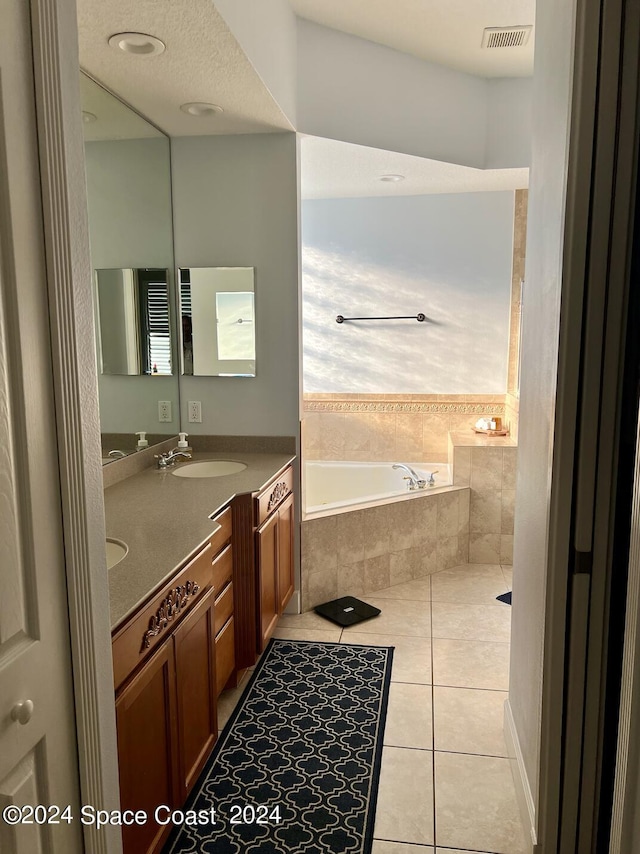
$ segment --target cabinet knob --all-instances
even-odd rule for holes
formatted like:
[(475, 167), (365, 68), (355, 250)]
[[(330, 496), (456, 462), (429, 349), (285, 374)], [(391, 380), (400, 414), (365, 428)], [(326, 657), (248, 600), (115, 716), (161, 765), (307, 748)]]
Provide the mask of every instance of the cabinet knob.
[(29, 722), (32, 716), (34, 708), (34, 703), (30, 700), (25, 700), (24, 702), (16, 704), (12, 709), (11, 714), (12, 720), (17, 721), (22, 725), (24, 725)]

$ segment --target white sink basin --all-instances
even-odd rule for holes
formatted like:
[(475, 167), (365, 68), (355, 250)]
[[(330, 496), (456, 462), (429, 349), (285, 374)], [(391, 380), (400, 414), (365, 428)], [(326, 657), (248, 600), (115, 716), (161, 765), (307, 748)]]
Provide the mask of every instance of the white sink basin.
[(111, 538), (106, 538), (106, 546), (107, 568), (110, 569), (121, 561), (128, 554), (128, 547), (124, 542)]
[(183, 463), (172, 470), (172, 474), (178, 477), (189, 478), (203, 478), (224, 476), (237, 473), (247, 468), (246, 464), (240, 462), (227, 460), (206, 460), (189, 463)]

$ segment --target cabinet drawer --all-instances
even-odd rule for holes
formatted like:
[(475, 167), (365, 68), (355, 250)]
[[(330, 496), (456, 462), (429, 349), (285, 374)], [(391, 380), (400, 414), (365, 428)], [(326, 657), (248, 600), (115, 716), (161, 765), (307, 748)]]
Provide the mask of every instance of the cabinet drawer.
[(232, 616), (228, 621), (222, 630), (217, 636), (215, 640), (216, 660), (216, 674), (217, 696), (221, 693), (235, 668), (234, 620)]
[(223, 591), (215, 600), (214, 618), (215, 634), (219, 632), (233, 613), (233, 584), (231, 583), (225, 587)]
[(135, 615), (124, 626), (113, 639), (112, 645), (114, 676), (114, 686), (116, 690), (136, 668), (170, 633), (175, 625), (212, 584), (213, 570), (211, 558), (212, 548), (209, 542), (196, 556)]
[(212, 558), (212, 583), (217, 594), (220, 593), (227, 583), (231, 581), (233, 570), (232, 546), (229, 545), (218, 555)]
[(289, 467), (261, 493), (255, 498), (256, 527), (260, 526), (293, 490), (293, 467)]
[(223, 548), (225, 544), (231, 540), (232, 532), (232, 511), (230, 506), (212, 519), (222, 527), (211, 536), (210, 540), (212, 548), (212, 555), (216, 554)]

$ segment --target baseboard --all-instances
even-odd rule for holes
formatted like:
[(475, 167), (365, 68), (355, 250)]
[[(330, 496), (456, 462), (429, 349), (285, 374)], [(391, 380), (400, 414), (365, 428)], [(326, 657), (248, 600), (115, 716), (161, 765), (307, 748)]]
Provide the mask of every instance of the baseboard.
[(517, 800), (523, 827), (525, 831), (525, 838), (529, 838), (531, 843), (530, 854), (535, 854), (539, 849), (537, 845), (536, 820), (536, 808), (526, 772), (521, 748), (509, 700), (507, 699), (504, 705), (504, 732), (510, 764), (515, 786)]
[(295, 590), (291, 598), (284, 611), (285, 614), (296, 614), (296, 615), (301, 613), (301, 595), (300, 590)]

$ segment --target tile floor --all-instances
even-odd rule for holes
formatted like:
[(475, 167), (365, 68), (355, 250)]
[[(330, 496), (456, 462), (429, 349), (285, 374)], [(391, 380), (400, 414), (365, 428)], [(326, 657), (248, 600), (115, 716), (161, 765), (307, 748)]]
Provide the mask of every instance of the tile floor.
[[(526, 850), (503, 733), (503, 705), (508, 693), (510, 607), (496, 601), (495, 597), (511, 588), (511, 566), (467, 564), (367, 595), (365, 600), (382, 609), (381, 616), (344, 631), (313, 613), (281, 617), (275, 637), (394, 646), (395, 648), (372, 854), (525, 854)], [(225, 723), (244, 688), (222, 694), (219, 705), (220, 727)]]

